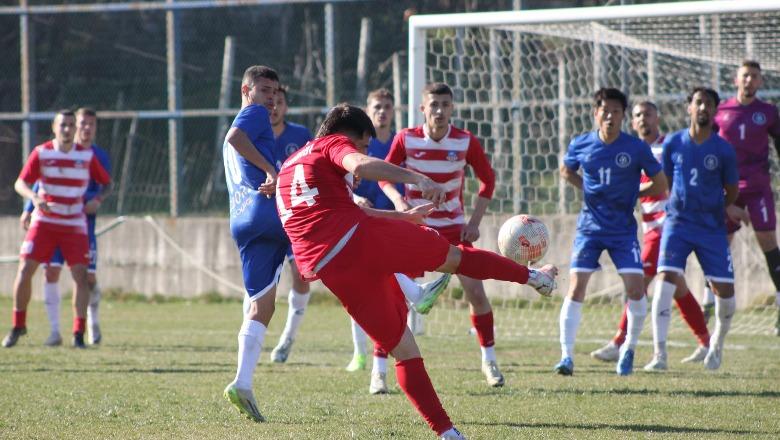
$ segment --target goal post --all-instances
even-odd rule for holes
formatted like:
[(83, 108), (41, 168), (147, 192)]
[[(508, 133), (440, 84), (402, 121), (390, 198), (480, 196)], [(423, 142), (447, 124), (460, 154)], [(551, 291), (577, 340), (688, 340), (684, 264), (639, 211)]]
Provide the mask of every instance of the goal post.
[[(452, 123), (470, 131), (481, 140), (496, 172), (496, 188), (486, 221), (495, 224), (513, 214), (522, 213), (551, 218), (574, 218), (581, 206), (581, 195), (559, 177), (558, 167), (572, 137), (593, 129), (592, 94), (598, 87), (615, 87), (624, 91), (632, 102), (651, 99), (659, 108), (662, 132), (670, 132), (687, 126), (685, 98), (693, 86), (704, 85), (719, 91), (724, 98), (735, 95), (734, 74), (744, 58), (760, 61), (765, 84), (758, 97), (778, 105), (780, 99), (780, 1), (727, 0), (541, 10), (427, 15), (413, 15), (409, 20), (408, 120), (410, 126), (422, 124), (421, 97), (425, 83), (441, 81), (453, 87), (455, 106)], [(741, 308), (753, 306), (759, 297), (772, 291), (762, 255), (756, 252), (752, 234), (740, 234), (733, 250), (737, 264), (737, 290)], [(529, 291), (488, 286), (492, 299), (510, 304), (527, 304), (544, 309)], [(618, 278), (595, 275), (590, 290), (606, 294), (613, 310), (620, 304), (621, 290)], [(561, 221), (567, 229), (553, 252), (566, 274), (574, 223)], [(467, 176), (463, 198), (467, 211), (476, 196), (477, 182)], [(481, 246), (495, 249), (495, 231), (483, 226)], [(775, 188), (780, 184), (777, 160), (771, 152)], [(600, 319), (601, 328), (612, 330), (616, 319)], [(701, 280), (691, 280), (692, 290), (701, 292)], [(545, 322), (558, 314), (553, 305)], [(761, 321), (762, 332), (772, 326)], [(630, 131), (627, 117), (623, 129)]]

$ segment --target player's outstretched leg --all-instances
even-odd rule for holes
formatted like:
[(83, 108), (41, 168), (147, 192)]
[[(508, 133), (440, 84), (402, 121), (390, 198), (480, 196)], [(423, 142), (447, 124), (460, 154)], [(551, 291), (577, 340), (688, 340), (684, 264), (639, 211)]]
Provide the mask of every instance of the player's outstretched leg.
[(284, 329), (281, 334), (277, 346), (271, 351), (271, 361), (278, 363), (285, 363), (289, 355), (300, 325), (302, 321), (310, 296), (308, 292), (303, 293), (297, 292), (293, 287), (288, 294), (288, 311), (287, 320)]
[(346, 371), (350, 372), (354, 372), (366, 369), (366, 359), (367, 355), (366, 350), (366, 346), (368, 338), (364, 330), (356, 323), (354, 319), (350, 317), (354, 351), (352, 359), (346, 368)]
[(614, 336), (612, 340), (602, 347), (590, 353), (592, 358), (605, 362), (615, 362), (618, 360), (620, 347), (625, 341), (627, 329), (627, 303), (623, 308), (616, 335)]

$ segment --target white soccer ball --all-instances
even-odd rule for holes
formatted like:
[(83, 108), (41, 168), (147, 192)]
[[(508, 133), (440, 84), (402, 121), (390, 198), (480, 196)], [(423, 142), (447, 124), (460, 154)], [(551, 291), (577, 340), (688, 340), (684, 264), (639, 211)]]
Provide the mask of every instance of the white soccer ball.
[(547, 250), (550, 239), (548, 229), (542, 221), (535, 217), (528, 215), (520, 214), (512, 217), (505, 222), (500, 229), (498, 236), (498, 248), (502, 255), (524, 265), (536, 262), (543, 258)]

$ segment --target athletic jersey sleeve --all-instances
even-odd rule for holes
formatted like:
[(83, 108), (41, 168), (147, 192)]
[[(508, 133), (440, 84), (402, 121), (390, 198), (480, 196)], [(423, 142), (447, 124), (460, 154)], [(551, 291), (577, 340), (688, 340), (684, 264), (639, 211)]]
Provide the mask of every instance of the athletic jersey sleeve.
[(93, 155), (90, 164), (90, 179), (96, 182), (101, 185), (108, 185), (111, 181), (110, 176), (107, 171), (101, 163), (97, 156), (98, 155)]
[(641, 146), (639, 154), (640, 165), (645, 174), (649, 177), (653, 177), (664, 168), (658, 162), (653, 155), (652, 150), (649, 145), (644, 142), (641, 142)]
[[(110, 158), (107, 152), (101, 148), (95, 145), (92, 146), (95, 155), (98, 159), (100, 163), (110, 176), (112, 171)], [(100, 184), (93, 179), (91, 179), (84, 196), (84, 201), (89, 201), (99, 194), (102, 190), (104, 185)]]
[(342, 166), (343, 159), (348, 155), (354, 153), (359, 153), (352, 143), (348, 138), (341, 136), (335, 138), (322, 147), (322, 153), (328, 160), (338, 167), (346, 172), (349, 172)]
[(466, 156), (466, 161), (473, 169), (480, 183), (479, 188), (478, 195), (488, 199), (492, 198), (495, 187), (495, 174), (477, 138), (471, 135), (471, 137)]
[(247, 107), (241, 112), (236, 117), (231, 126), (241, 129), (246, 134), (249, 139), (256, 139), (264, 129), (264, 125), (263, 122), (270, 125), (266, 109), (259, 105), (252, 105)]
[(571, 141), (569, 145), (565, 156), (564, 157), (563, 162), (566, 167), (576, 172), (579, 169), (580, 165), (579, 159), (577, 155), (578, 145), (577, 138)]
[(731, 185), (737, 185), (739, 180), (739, 175), (735, 150), (728, 144), (724, 142), (723, 145), (723, 156), (722, 179), (724, 184)]
[[(386, 161), (395, 165), (399, 166), (406, 160), (406, 154), (404, 142), (405, 134), (404, 136), (404, 131), (397, 133), (394, 138), (385, 160)], [(379, 181), (378, 183), (381, 189), (387, 185), (391, 185), (392, 183), (388, 181)]]
[(672, 159), (672, 148), (671, 141), (673, 138), (673, 136), (667, 136), (664, 141), (662, 147), (662, 162), (661, 164), (664, 172), (668, 178), (671, 185), (671, 178), (674, 172), (674, 165)]
[(22, 180), (29, 185), (33, 185), (41, 176), (40, 165), (39, 152), (37, 147), (30, 155), (21, 172), (18, 178)]

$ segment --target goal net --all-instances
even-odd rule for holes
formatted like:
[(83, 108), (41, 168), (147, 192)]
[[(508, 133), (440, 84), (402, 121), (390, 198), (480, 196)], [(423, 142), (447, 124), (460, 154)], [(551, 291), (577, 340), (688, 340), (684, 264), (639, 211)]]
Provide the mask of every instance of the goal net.
[[(415, 16), (410, 20), (409, 115), (410, 125), (422, 123), (419, 108), (422, 89), (427, 82), (442, 81), (451, 85), (455, 95), (454, 124), (469, 130), (481, 140), (496, 172), (496, 190), (489, 212), (495, 225), (515, 213), (528, 213), (545, 219), (575, 217), (581, 206), (581, 194), (559, 178), (558, 169), (571, 137), (593, 129), (592, 94), (601, 86), (623, 89), (630, 101), (651, 100), (659, 107), (662, 133), (687, 127), (685, 98), (694, 85), (704, 85), (719, 91), (724, 99), (736, 93), (733, 79), (737, 68), (745, 58), (760, 61), (765, 82), (759, 98), (776, 104), (780, 102), (780, 7), (775, 2), (747, 1), (713, 1), (571, 9)], [(772, 289), (761, 254), (750, 231), (734, 251), (738, 275), (742, 258), (753, 263), (736, 282), (761, 274), (761, 289), (737, 287), (741, 310), (732, 331), (747, 334), (769, 333), (774, 323), (774, 307), (768, 307)], [(499, 335), (556, 335), (560, 301), (541, 300), (526, 290), (491, 296)], [(590, 287), (579, 335), (606, 336), (613, 332), (622, 306), (622, 286), (614, 271), (601, 286)], [(467, 306), (457, 285), (439, 308), (435, 308), (425, 326), (430, 333), (443, 334), (466, 331), (468, 324)], [(472, 207), (477, 185), (473, 179), (467, 179), (464, 203)], [(556, 263), (568, 264), (571, 239), (556, 248), (565, 250)], [(780, 181), (776, 157), (771, 153), (775, 189)], [(674, 318), (672, 331), (687, 332), (680, 320)], [(480, 245), (495, 247), (495, 236), (481, 240)], [(564, 294), (568, 284), (565, 277), (557, 295)], [(574, 231), (558, 231), (558, 236), (570, 238)], [(627, 116), (624, 130), (630, 131)]]

